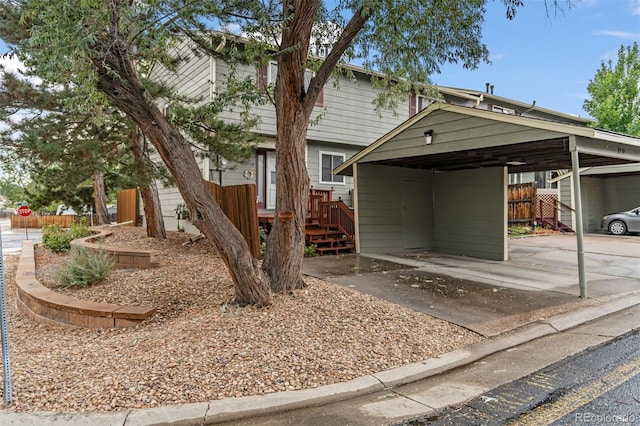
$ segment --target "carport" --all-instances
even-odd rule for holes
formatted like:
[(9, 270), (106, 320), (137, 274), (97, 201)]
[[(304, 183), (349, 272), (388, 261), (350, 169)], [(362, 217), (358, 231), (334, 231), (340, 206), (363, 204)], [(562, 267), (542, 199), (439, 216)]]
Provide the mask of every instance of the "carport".
[(442, 103), (434, 103), (336, 168), (334, 173), (353, 176), (357, 247), (360, 254), (409, 251), (432, 251), (502, 261), (508, 259), (507, 214), (507, 173), (561, 169), (570, 169), (573, 173), (574, 201), (580, 296), (587, 298), (584, 258), (584, 248), (579, 168), (640, 162), (640, 138), (569, 124), (525, 117)]
[[(600, 230), (601, 220), (604, 215), (614, 212), (627, 211), (640, 205), (640, 163), (581, 168), (580, 173), (584, 232), (596, 232)], [(573, 204), (573, 191), (572, 172), (555, 177), (551, 182), (557, 183), (560, 201), (569, 205)], [(575, 220), (573, 212), (564, 209), (560, 221), (573, 228)]]

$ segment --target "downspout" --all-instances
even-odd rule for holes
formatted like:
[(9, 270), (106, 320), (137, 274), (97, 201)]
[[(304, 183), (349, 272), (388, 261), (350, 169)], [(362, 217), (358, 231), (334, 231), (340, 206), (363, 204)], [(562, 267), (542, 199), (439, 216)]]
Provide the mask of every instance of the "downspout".
[(572, 172), (575, 201), (576, 228), (578, 272), (579, 278), (580, 297), (584, 299), (588, 298), (585, 267), (584, 252), (584, 245), (583, 226), (582, 207), (579, 162), (579, 154), (575, 135), (569, 135), (569, 149), (571, 154), (572, 164)]

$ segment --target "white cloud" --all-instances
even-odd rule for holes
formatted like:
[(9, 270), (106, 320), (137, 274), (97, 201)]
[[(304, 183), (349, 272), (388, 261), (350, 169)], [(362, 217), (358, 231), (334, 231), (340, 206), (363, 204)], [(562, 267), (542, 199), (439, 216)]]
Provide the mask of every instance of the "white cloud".
[(31, 76), (26, 78), (22, 73), (26, 71), (26, 68), (22, 62), (14, 55), (8, 56), (0, 57), (0, 66), (4, 68), (6, 71), (11, 72), (17, 75), (23, 79), (30, 82), (34, 85), (38, 85), (42, 83), (42, 80), (38, 77)]
[(4, 67), (7, 71), (17, 73), (20, 71), (24, 72), (25, 70), (24, 64), (15, 56), (6, 56), (4, 57), (0, 57), (0, 65)]
[(596, 35), (600, 35), (609, 36), (627, 39), (636, 39), (640, 38), (640, 33), (627, 32), (623, 31), (609, 30), (600, 30), (595, 33)]
[(494, 53), (490, 54), (490, 60), (493, 61), (499, 61), (505, 58), (506, 56), (505, 54), (501, 53), (497, 53), (493, 54)]
[(640, 0), (631, 0), (630, 2), (630, 6), (631, 14), (634, 15), (640, 15)]

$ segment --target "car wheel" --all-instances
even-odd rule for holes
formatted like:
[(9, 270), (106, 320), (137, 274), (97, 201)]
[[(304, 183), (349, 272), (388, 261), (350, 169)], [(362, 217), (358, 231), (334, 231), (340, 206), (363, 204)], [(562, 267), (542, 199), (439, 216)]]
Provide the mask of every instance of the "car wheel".
[(624, 222), (617, 220), (612, 222), (609, 225), (609, 232), (615, 235), (621, 235), (626, 234), (627, 230), (627, 228)]

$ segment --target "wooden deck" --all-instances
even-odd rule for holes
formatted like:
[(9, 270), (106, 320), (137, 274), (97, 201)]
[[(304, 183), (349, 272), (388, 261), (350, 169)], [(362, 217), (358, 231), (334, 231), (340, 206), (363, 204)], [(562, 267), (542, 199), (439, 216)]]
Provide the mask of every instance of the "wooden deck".
[[(355, 222), (352, 210), (340, 200), (331, 200), (332, 190), (322, 190), (311, 188), (307, 221), (305, 226), (306, 246), (312, 245), (316, 247), (316, 253), (320, 255), (329, 254), (349, 253), (355, 251)], [(262, 210), (258, 212), (258, 225), (268, 233), (275, 219), (273, 211)]]

